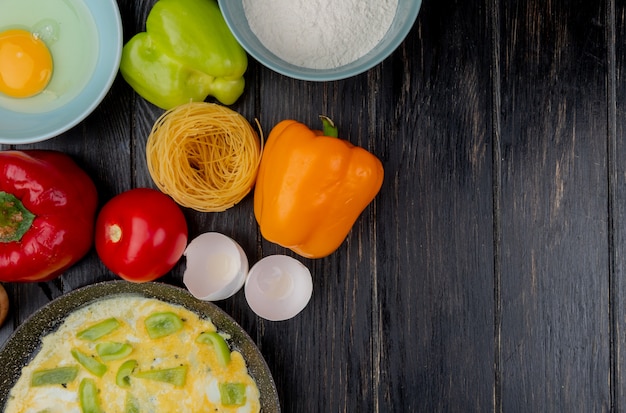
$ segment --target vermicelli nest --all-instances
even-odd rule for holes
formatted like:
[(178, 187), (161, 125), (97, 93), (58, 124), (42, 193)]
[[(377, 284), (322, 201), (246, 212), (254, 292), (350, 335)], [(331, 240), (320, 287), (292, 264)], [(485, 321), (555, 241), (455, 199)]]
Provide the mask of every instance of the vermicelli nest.
[(226, 107), (216, 104), (204, 102), (192, 102), (174, 108), (166, 112), (155, 122), (146, 145), (147, 165), (152, 178), (159, 189), (170, 196), (180, 205), (204, 212), (218, 212), (226, 210), (241, 201), (250, 191), (254, 185), (261, 156), (262, 145), (256, 133), (248, 121), (240, 114)]

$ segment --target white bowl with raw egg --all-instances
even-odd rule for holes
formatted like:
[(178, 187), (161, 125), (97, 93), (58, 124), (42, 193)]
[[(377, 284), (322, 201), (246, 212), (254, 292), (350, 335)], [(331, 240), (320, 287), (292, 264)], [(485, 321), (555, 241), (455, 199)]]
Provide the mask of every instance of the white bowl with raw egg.
[(81, 122), (99, 105), (108, 92), (118, 72), (123, 42), (122, 24), (116, 0), (0, 0), (0, 96), (0, 144), (22, 144), (38, 142), (57, 136)]

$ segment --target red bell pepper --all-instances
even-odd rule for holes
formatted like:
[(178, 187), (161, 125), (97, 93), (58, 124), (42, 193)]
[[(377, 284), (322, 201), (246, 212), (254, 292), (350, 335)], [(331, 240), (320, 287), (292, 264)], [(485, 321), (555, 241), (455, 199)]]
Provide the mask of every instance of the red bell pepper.
[(67, 155), (57, 151), (26, 150), (24, 151), (0, 151), (0, 282), (31, 282), (48, 281), (58, 276), (86, 255), (93, 244), (95, 216), (98, 200), (96, 187), (90, 177)]

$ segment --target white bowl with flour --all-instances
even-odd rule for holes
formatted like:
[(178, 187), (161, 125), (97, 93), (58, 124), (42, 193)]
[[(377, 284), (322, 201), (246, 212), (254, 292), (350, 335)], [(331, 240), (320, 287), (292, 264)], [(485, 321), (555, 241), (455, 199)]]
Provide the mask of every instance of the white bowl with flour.
[(236, 38), (252, 57), (267, 67), (279, 73), (297, 79), (315, 81), (327, 81), (343, 79), (365, 72), (385, 59), (400, 45), (411, 29), (417, 17), (422, 0), (218, 0), (225, 19)]

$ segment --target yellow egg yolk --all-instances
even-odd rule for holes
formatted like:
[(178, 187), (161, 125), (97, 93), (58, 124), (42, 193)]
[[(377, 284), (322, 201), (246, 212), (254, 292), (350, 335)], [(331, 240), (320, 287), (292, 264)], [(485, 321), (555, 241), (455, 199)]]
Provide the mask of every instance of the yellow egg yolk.
[(33, 96), (41, 92), (48, 84), (52, 75), (53, 66), (51, 54), (44, 42), (28, 31), (19, 29), (12, 29), (0, 33), (0, 92), (11, 97), (22, 98)]

